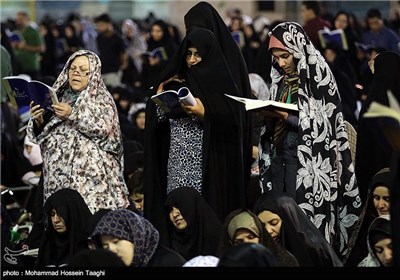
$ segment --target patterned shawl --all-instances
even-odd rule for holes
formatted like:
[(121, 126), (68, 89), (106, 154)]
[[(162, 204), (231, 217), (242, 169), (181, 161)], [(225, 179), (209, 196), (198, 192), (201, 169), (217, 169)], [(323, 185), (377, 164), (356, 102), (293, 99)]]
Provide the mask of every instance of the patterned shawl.
[[(361, 203), (349, 146), (346, 127), (343, 116), (340, 97), (335, 80), (329, 67), (320, 53), (309, 40), (301, 26), (294, 22), (286, 22), (278, 25), (271, 32), (286, 48), (294, 57), (300, 78), (298, 94), (299, 120), (298, 154), (299, 167), (297, 173), (296, 195), (298, 204), (322, 233), (338, 254), (342, 255), (346, 254), (349, 235), (358, 218)], [(268, 175), (271, 160), (268, 150), (272, 148), (264, 145), (260, 161), (265, 164), (260, 169), (264, 178), (264, 190), (271, 185)], [(283, 76), (274, 65), (271, 70), (271, 99), (276, 100), (278, 85)], [(262, 134), (266, 132), (264, 128)]]
[[(101, 77), (101, 62), (99, 58), (95, 53), (88, 50), (79, 50), (70, 56), (63, 69), (53, 86), (59, 96), (69, 89), (68, 76), (69, 67), (74, 59), (78, 56), (84, 55), (88, 57), (90, 73), (89, 78), (88, 85), (85, 89), (81, 91), (73, 107), (72, 113), (68, 118), (69, 121), (79, 122), (82, 130), (103, 150), (116, 156), (118, 161), (122, 163), (122, 157), (123, 153), (122, 146), (122, 140), (121, 136), (117, 110), (115, 104), (111, 95), (107, 89)], [(43, 130), (36, 138), (37, 145), (43, 142), (47, 137), (51, 137), (51, 132), (53, 128), (64, 121), (57, 117), (52, 117)], [(112, 111), (106, 117), (102, 112), (104, 103), (111, 105)], [(100, 125), (94, 128), (86, 127), (93, 122), (88, 123), (87, 119), (91, 121), (94, 117), (94, 122)], [(104, 130), (97, 130), (104, 127)], [(112, 128), (109, 130), (109, 125)]]
[(110, 235), (119, 239), (128, 240), (134, 244), (134, 254), (133, 261), (131, 266), (138, 267), (146, 267), (158, 246), (159, 240), (159, 233), (149, 221), (129, 210), (122, 209), (111, 211), (105, 214), (97, 225), (93, 232), (92, 237), (93, 238), (99, 237), (99, 235)]

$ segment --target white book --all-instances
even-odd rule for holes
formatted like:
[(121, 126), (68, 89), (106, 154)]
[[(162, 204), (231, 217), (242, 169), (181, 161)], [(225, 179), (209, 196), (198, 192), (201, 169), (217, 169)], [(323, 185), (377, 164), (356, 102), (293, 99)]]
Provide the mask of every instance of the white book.
[(363, 114), (362, 118), (375, 118), (379, 119), (378, 124), (381, 130), (378, 129), (378, 133), (383, 133), (391, 145), (394, 150), (400, 150), (400, 106), (392, 92), (388, 91), (388, 96), (389, 106), (386, 106), (374, 101), (370, 105), (368, 111)]
[(274, 109), (281, 110), (298, 112), (298, 108), (297, 104), (293, 104), (285, 103), (280, 102), (271, 100), (263, 100), (253, 99), (238, 97), (226, 94), (225, 93), (226, 96), (244, 104), (245, 106), (246, 111), (259, 110), (276, 110)]

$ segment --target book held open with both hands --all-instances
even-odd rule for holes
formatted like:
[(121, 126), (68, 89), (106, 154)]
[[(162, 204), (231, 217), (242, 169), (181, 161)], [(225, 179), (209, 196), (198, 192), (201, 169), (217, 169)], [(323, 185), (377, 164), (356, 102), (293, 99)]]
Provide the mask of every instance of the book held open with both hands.
[(23, 41), (23, 37), (19, 31), (12, 31), (6, 30), (6, 34), (8, 37), (10, 41), (10, 42), (15, 43), (13, 42), (18, 43), (22, 41)]
[(400, 151), (400, 106), (396, 98), (391, 91), (388, 91), (389, 106), (386, 106), (374, 101), (370, 105), (368, 111), (361, 117), (366, 118), (379, 118), (379, 125), (381, 130), (393, 149)]
[(35, 104), (39, 104), (43, 109), (53, 110), (51, 106), (53, 104), (58, 104), (58, 99), (55, 90), (51, 87), (42, 82), (36, 80), (32, 80), (27, 76), (10, 76), (4, 77), (2, 81), (4, 85), (10, 100), (11, 104), (19, 108), (30, 105), (32, 100)]
[(338, 44), (343, 50), (347, 50), (349, 49), (347, 39), (343, 29), (336, 29), (331, 31), (327, 29), (322, 29), (324, 30), (319, 30), (318, 33), (320, 41), (322, 48), (326, 48), (327, 44), (331, 43), (329, 42), (334, 42)]
[(293, 104), (285, 103), (280, 102), (271, 100), (263, 100), (244, 98), (225, 94), (226, 96), (244, 104), (246, 109), (246, 111), (261, 110), (282, 110), (287, 111), (298, 112), (298, 108), (297, 104)]
[(197, 103), (194, 97), (190, 91), (187, 87), (182, 87), (177, 90), (166, 90), (158, 94), (152, 96), (151, 98), (155, 103), (159, 105), (162, 110), (167, 113), (174, 110), (175, 108), (180, 107), (180, 103), (187, 105), (193, 106), (197, 104)]
[(164, 47), (160, 47), (156, 48), (151, 51), (147, 51), (142, 54), (145, 58), (146, 56), (161, 59), (159, 60), (163, 61), (168, 59), (168, 57), (167, 53)]

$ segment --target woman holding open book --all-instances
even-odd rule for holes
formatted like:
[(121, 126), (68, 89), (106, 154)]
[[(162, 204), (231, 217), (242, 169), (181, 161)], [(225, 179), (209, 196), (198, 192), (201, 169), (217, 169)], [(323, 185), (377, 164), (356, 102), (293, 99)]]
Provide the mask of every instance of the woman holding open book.
[(70, 188), (78, 191), (84, 199), (92, 213), (101, 208), (108, 208), (113, 209), (124, 208), (128, 206), (127, 196), (128, 192), (123, 176), (122, 162), (123, 154), (120, 128), (116, 106), (101, 77), (101, 61), (95, 53), (87, 50), (81, 50), (74, 53), (68, 60), (53, 86), (60, 102), (52, 105), (54, 112), (49, 111), (31, 102), (31, 113), (32, 117), (28, 124), (27, 135), (34, 142), (40, 145), (43, 161), (43, 175), (44, 197), (45, 202), (54, 192), (62, 188)]
[(309, 40), (299, 23), (286, 22), (278, 25), (271, 31), (269, 49), (273, 57), (274, 62), (271, 71), (271, 99), (289, 103), (297, 103), (299, 110), (298, 116), (290, 116), (287, 112), (277, 111), (266, 113), (266, 124), (262, 130), (260, 144), (260, 179), (265, 191), (289, 192), (315, 225), (323, 234), (339, 255), (344, 254), (347, 248), (348, 236), (358, 218), (361, 204), (348, 142), (347, 133), (340, 102), (340, 97), (337, 86), (329, 67), (320, 53)]
[(154, 88), (153, 95), (167, 89), (175, 89), (185, 86), (189, 88), (196, 100), (197, 104), (193, 106), (178, 106), (177, 110), (166, 113), (150, 99), (146, 107), (145, 188), (145, 215), (159, 230), (162, 238), (168, 242), (167, 223), (164, 213), (163, 205), (168, 193), (179, 187), (193, 187), (202, 195), (216, 213), (221, 222), (230, 211), (244, 206), (245, 202), (244, 167), (244, 156), (242, 147), (245, 122), (244, 116), (245, 112), (244, 107), (239, 103), (226, 97), (225, 92), (237, 96), (239, 94), (217, 40), (213, 33), (207, 29), (199, 28), (190, 32), (183, 41), (178, 51)]

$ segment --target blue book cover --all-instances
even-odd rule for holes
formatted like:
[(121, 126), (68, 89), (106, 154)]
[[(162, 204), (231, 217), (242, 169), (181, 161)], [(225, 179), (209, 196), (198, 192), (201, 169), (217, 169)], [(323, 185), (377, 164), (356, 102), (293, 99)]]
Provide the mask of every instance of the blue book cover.
[(163, 47), (159, 47), (152, 50), (153, 51), (148, 51), (143, 53), (143, 56), (149, 56), (155, 58), (159, 58), (161, 61), (168, 60), (168, 56), (165, 48)]
[(26, 76), (8, 76), (3, 78), (3, 83), (8, 94), (11, 103), (15, 106), (19, 108), (28, 106), (32, 100), (35, 104), (39, 104), (42, 108), (52, 110), (51, 104), (54, 104), (58, 103), (58, 99), (54, 89), (42, 82), (36, 80), (32, 80)]
[(194, 97), (190, 91), (187, 87), (181, 87), (178, 91), (172, 90), (167, 90), (160, 93), (152, 96), (151, 98), (155, 103), (159, 105), (162, 110), (167, 113), (173, 111), (180, 106), (181, 103), (192, 106), (196, 104), (197, 103)]
[(10, 41), (11, 42), (15, 42), (17, 43), (22, 41), (23, 39), (23, 37), (20, 32), (16, 31), (11, 31), (7, 30), (6, 33)]
[(235, 31), (231, 32), (232, 36), (233, 36), (234, 40), (239, 47), (242, 48), (244, 47), (245, 43), (245, 38), (243, 32), (239, 30), (240, 31)]
[(344, 50), (348, 50), (348, 45), (346, 37), (343, 30), (341, 29), (332, 30), (332, 31), (323, 29), (325, 30), (319, 30), (318, 33), (320, 41), (322, 48), (326, 48), (327, 44), (331, 42), (335, 42)]

